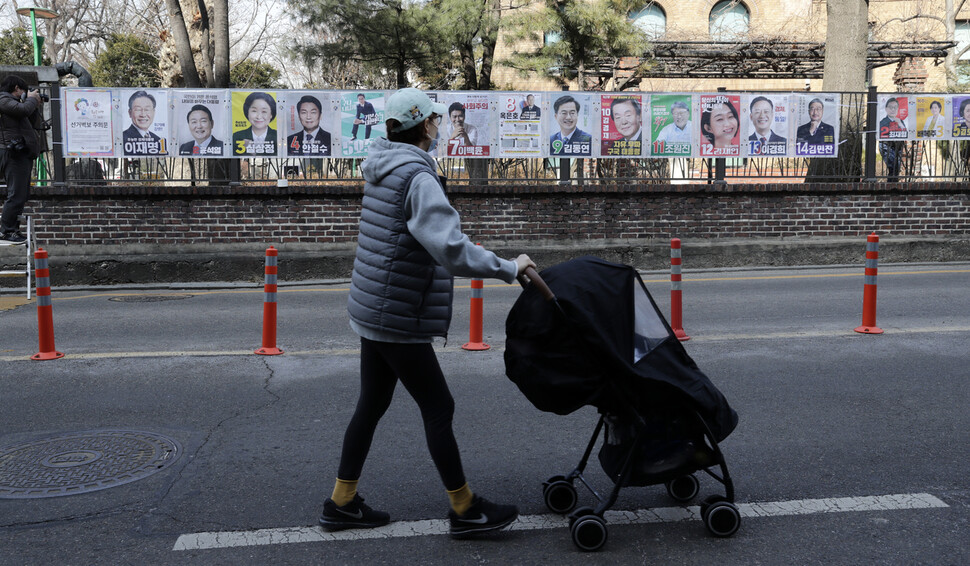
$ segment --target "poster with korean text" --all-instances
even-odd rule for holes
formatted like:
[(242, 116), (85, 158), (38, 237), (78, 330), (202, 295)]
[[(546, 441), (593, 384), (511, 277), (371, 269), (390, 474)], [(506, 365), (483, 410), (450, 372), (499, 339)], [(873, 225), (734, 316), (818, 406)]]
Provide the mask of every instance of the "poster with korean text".
[(948, 105), (944, 95), (935, 95), (931, 96), (916, 96), (916, 137), (921, 138), (942, 140), (951, 138), (951, 131), (946, 111)]
[(318, 91), (286, 91), (286, 103), (283, 107), (283, 117), (281, 121), (284, 129), (285, 141), (285, 155), (291, 157), (327, 157), (333, 155), (334, 128), (337, 116), (330, 93)]
[(878, 111), (877, 116), (878, 120), (877, 139), (882, 140), (905, 140), (909, 138), (909, 97), (890, 94), (888, 95), (878, 95), (877, 100)]
[(790, 104), (789, 95), (777, 93), (765, 93), (763, 94), (747, 94), (742, 97), (742, 122), (744, 126), (742, 134), (744, 141), (744, 155), (751, 157), (785, 157), (788, 153), (789, 122)]
[(501, 93), (496, 95), (498, 99), (499, 157), (541, 157), (543, 150), (541, 140), (541, 115), (542, 93)]
[(207, 89), (203, 90), (173, 90), (174, 105), (173, 122), (179, 157), (214, 158), (228, 157), (228, 149), (225, 136), (228, 131), (228, 90)]
[(951, 133), (953, 138), (970, 138), (970, 96), (958, 95), (953, 95), (951, 108), (952, 122)]
[(369, 147), (373, 140), (386, 135), (385, 114), (385, 97), (383, 91), (365, 91), (363, 92), (344, 92), (339, 94), (341, 139), (340, 145), (342, 157), (366, 157)]
[(741, 156), (740, 137), (741, 122), (740, 117), (740, 96), (720, 93), (699, 95), (700, 122), (699, 133), (699, 156), (704, 157), (737, 157)]
[(232, 154), (236, 156), (257, 157), (277, 157), (279, 148), (279, 139), (277, 117), (278, 110), (277, 93), (270, 91), (232, 91)]
[(444, 93), (441, 101), (447, 108), (448, 115), (444, 118), (439, 129), (444, 143), (439, 143), (439, 155), (449, 157), (482, 158), (491, 156), (490, 114), (489, 94), (459, 92)]
[(122, 133), (122, 156), (127, 157), (160, 157), (169, 155), (169, 116), (168, 91), (160, 89), (121, 89), (119, 101)]
[(693, 112), (691, 96), (687, 94), (655, 94), (650, 97), (650, 127), (651, 139), (650, 154), (655, 157), (688, 157), (692, 155), (694, 135), (694, 127)]
[(112, 111), (112, 91), (105, 89), (79, 89), (69, 88), (63, 90), (63, 137), (65, 145), (64, 157), (110, 157), (114, 155), (113, 116)]
[(600, 95), (600, 119), (601, 157), (639, 157), (643, 155), (643, 133), (642, 120), (643, 96), (639, 94), (612, 94), (608, 95)]
[(592, 156), (593, 142), (591, 118), (592, 100), (590, 95), (566, 93), (561, 94), (555, 93), (551, 95), (552, 100), (551, 111), (545, 120), (548, 126), (549, 138), (549, 156), (554, 157), (588, 157)]
[(838, 150), (840, 115), (840, 95), (821, 93), (817, 94), (796, 94), (795, 124), (797, 125), (795, 138), (795, 155), (809, 157), (836, 157)]

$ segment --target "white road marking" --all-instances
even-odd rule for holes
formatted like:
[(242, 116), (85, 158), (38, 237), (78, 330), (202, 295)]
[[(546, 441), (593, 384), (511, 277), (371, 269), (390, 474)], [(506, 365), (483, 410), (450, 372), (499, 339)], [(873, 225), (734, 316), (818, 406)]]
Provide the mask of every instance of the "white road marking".
[[(266, 545), (444, 535), (448, 533), (448, 521), (444, 520), (397, 521), (381, 528), (327, 532), (318, 527), (269, 528), (251, 531), (208, 532), (180, 535), (172, 549), (178, 551)], [(742, 518), (756, 518), (829, 513), (945, 508), (950, 506), (928, 492), (911, 494), (815, 499), (752, 503), (738, 503)], [(607, 511), (604, 517), (609, 525), (625, 525), (676, 522), (700, 520), (699, 506), (643, 509), (634, 511)], [(510, 530), (530, 530), (564, 528), (568, 526), (568, 518), (558, 515), (547, 514), (521, 516), (511, 525)]]

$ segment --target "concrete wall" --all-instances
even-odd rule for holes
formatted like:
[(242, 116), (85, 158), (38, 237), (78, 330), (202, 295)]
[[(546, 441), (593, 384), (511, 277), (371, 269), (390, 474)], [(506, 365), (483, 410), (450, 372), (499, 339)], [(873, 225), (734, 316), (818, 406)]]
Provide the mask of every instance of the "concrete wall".
[[(970, 260), (970, 199), (963, 185), (952, 183), (873, 184), (643, 185), (636, 184), (593, 186), (557, 185), (522, 187), (496, 185), (494, 179), (488, 187), (464, 186), (451, 188), (450, 198), (463, 217), (463, 228), (476, 240), (509, 256), (524, 252), (537, 256), (544, 266), (589, 252), (645, 269), (662, 269), (669, 265), (669, 238), (682, 238), (686, 267), (856, 263), (864, 257), (865, 236), (874, 231), (882, 237), (883, 261)], [(350, 184), (330, 186), (250, 187), (110, 187), (36, 188), (25, 212), (33, 216), (38, 242), (49, 251), (57, 283), (144, 283), (165, 281), (262, 280), (263, 253), (270, 244), (279, 248), (282, 279), (347, 278), (352, 264), (362, 186)], [(0, 265), (12, 256), (0, 253)]]

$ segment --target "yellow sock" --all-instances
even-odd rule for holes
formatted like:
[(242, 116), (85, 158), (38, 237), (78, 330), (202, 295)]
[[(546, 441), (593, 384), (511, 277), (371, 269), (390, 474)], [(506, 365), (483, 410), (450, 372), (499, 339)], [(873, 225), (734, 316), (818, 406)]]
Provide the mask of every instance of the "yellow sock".
[(467, 483), (458, 489), (451, 491), (447, 491), (452, 509), (459, 515), (464, 515), (473, 503), (473, 493), (470, 489)]
[(337, 506), (341, 507), (351, 502), (356, 494), (357, 488), (358, 480), (349, 481), (337, 478), (331, 498)]

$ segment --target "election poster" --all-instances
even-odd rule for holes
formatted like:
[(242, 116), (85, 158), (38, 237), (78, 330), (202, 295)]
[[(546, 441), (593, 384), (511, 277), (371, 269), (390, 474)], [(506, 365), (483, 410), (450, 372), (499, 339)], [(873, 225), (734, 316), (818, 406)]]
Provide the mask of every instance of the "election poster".
[(642, 114), (642, 95), (612, 95), (601, 95), (601, 118), (600, 123), (601, 145), (601, 157), (639, 157), (643, 155)]
[(228, 121), (228, 90), (207, 89), (205, 90), (173, 90), (174, 106), (173, 121), (179, 156), (202, 158), (212, 158), (229, 157), (225, 141)]
[(699, 106), (701, 114), (700, 123), (700, 147), (699, 156), (704, 157), (737, 157), (741, 156), (740, 137), (741, 124), (739, 108), (740, 104), (740, 95), (720, 94), (701, 94), (699, 98)]
[(951, 132), (953, 138), (970, 138), (970, 96), (954, 95), (952, 98), (952, 125)]
[(745, 140), (744, 149), (744, 155), (751, 157), (785, 157), (788, 153), (790, 99), (788, 94), (772, 93), (756, 94), (746, 94), (742, 98), (742, 122), (746, 125), (742, 134)]
[(386, 134), (385, 115), (385, 97), (383, 91), (367, 91), (363, 92), (346, 92), (340, 94), (341, 157), (367, 157), (369, 146), (373, 140)]
[(69, 88), (63, 90), (63, 138), (65, 146), (64, 157), (110, 157), (114, 155), (113, 118), (112, 111), (112, 91), (105, 89), (77, 89)]
[(541, 157), (543, 149), (541, 142), (541, 94), (527, 93), (502, 93), (498, 95), (499, 157)]
[(796, 106), (795, 118), (797, 126), (795, 156), (818, 157), (836, 157), (839, 131), (839, 113), (840, 95), (834, 94), (819, 93), (796, 95)]
[(550, 134), (550, 157), (591, 157), (593, 144), (591, 121), (592, 101), (590, 95), (578, 94), (552, 94), (553, 99), (551, 116), (546, 120)]
[(909, 138), (909, 98), (905, 96), (891, 95), (881, 95), (877, 96), (878, 118), (878, 140), (905, 140)]
[(949, 124), (946, 117), (946, 98), (942, 95), (934, 96), (916, 96), (916, 137), (930, 139), (948, 139), (950, 132)]
[(292, 157), (325, 157), (333, 155), (333, 130), (338, 117), (330, 93), (318, 91), (287, 91), (285, 104), (282, 111), (282, 122), (285, 134), (285, 155)]
[(650, 96), (650, 109), (651, 155), (657, 157), (688, 157), (692, 156), (693, 140), (693, 117), (691, 96), (686, 94), (662, 94)]
[(439, 148), (443, 151), (442, 156), (452, 157), (481, 158), (490, 157), (489, 113), (489, 94), (454, 92), (445, 94), (442, 101), (447, 107), (448, 115), (444, 119), (439, 129), (445, 137), (443, 145), (439, 144)]
[(122, 157), (158, 157), (169, 155), (168, 91), (160, 89), (121, 89), (120, 96), (122, 139)]
[(261, 91), (232, 91), (232, 154), (236, 156), (257, 157), (274, 157), (278, 156), (277, 93)]

